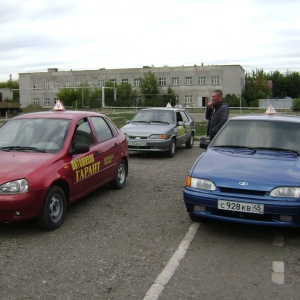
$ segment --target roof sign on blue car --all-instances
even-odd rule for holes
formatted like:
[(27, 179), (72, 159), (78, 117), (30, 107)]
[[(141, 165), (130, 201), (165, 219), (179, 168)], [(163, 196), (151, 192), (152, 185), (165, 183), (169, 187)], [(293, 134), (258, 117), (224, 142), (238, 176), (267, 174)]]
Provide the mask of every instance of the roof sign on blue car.
[(277, 113), (272, 104), (271, 103), (265, 113), (271, 115), (273, 115)]

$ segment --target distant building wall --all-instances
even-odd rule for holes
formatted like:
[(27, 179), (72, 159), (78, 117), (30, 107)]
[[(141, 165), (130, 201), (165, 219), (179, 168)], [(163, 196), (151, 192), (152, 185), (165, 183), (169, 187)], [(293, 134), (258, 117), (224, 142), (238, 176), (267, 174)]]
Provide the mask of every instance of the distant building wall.
[(266, 108), (271, 104), (276, 109), (282, 109), (286, 108), (287, 109), (291, 109), (293, 104), (293, 99), (287, 98), (289, 99), (259, 99), (259, 107), (262, 108)]
[(160, 84), (161, 92), (167, 92), (169, 86), (175, 92), (177, 99), (177, 103), (184, 106), (203, 107), (209, 100), (213, 90), (218, 89), (223, 91), (224, 97), (229, 94), (241, 95), (245, 87), (245, 70), (239, 65), (196, 65), (192, 66), (185, 66), (171, 67), (167, 66), (161, 67), (151, 67), (120, 69), (107, 69), (103, 68), (96, 70), (70, 71), (60, 71), (56, 68), (49, 68), (48, 72), (22, 73), (19, 74), (20, 102), (22, 108), (34, 103), (46, 107), (52, 107), (57, 99), (56, 95), (61, 88), (80, 88), (80, 84), (87, 84), (92, 88), (100, 88), (108, 81), (112, 81), (118, 84), (126, 83), (130, 83), (134, 90), (139, 91), (139, 79), (143, 77), (149, 71), (153, 72), (157, 78)]

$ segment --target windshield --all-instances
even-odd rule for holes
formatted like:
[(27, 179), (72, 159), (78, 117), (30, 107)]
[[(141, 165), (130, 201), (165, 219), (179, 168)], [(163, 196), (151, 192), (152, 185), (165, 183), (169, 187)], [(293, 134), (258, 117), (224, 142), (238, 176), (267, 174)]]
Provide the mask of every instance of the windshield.
[(132, 120), (132, 122), (145, 122), (149, 123), (153, 122), (164, 123), (169, 123), (167, 124), (175, 123), (175, 115), (173, 111), (153, 110), (141, 110)]
[(0, 129), (0, 151), (22, 151), (31, 152), (29, 151), (39, 152), (56, 153), (60, 151), (63, 147), (70, 122), (69, 120), (59, 119), (19, 119), (17, 120), (11, 120), (4, 124)]
[(219, 135), (215, 139), (210, 146), (215, 147), (229, 146), (246, 147), (257, 149), (258, 148), (268, 149), (270, 148), (285, 149), (300, 152), (300, 124), (298, 123), (274, 121), (248, 120), (230, 120), (223, 128)]

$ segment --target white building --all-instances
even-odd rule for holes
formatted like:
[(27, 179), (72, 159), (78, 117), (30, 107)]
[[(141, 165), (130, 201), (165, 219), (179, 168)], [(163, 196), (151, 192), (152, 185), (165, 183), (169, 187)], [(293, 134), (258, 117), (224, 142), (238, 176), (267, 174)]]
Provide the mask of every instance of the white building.
[(56, 68), (49, 68), (47, 72), (19, 73), (20, 103), (22, 108), (32, 104), (38, 104), (44, 107), (52, 107), (57, 99), (57, 94), (61, 88), (78, 88), (83, 84), (87, 84), (92, 88), (101, 88), (108, 81), (120, 84), (126, 84), (130, 83), (135, 90), (139, 90), (140, 79), (149, 71), (155, 74), (158, 80), (162, 92), (166, 92), (170, 86), (176, 94), (178, 104), (193, 107), (204, 107), (210, 97), (213, 90), (218, 89), (223, 90), (223, 95), (230, 94), (241, 95), (245, 87), (245, 70), (239, 65), (196, 65), (190, 66), (171, 67), (167, 66), (161, 67), (151, 67), (145, 66), (141, 68), (115, 69), (108, 69), (102, 68), (97, 70), (67, 71), (60, 71)]

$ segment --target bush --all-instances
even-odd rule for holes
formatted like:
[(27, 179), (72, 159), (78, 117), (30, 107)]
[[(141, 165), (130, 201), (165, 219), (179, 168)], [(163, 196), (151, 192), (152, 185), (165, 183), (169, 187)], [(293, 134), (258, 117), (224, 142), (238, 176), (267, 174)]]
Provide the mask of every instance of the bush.
[(295, 111), (300, 111), (300, 98), (295, 98), (293, 101), (292, 110)]

